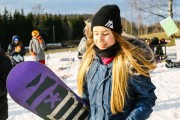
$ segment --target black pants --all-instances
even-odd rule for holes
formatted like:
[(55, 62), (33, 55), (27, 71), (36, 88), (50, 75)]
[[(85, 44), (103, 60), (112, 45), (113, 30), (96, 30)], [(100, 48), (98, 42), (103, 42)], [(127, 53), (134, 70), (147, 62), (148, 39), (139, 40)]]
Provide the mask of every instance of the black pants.
[(163, 51), (162, 46), (160, 46), (156, 48), (155, 54), (158, 55), (163, 55), (164, 54)]
[(0, 96), (0, 120), (6, 120), (8, 117), (8, 108), (7, 95), (2, 95), (4, 96)]

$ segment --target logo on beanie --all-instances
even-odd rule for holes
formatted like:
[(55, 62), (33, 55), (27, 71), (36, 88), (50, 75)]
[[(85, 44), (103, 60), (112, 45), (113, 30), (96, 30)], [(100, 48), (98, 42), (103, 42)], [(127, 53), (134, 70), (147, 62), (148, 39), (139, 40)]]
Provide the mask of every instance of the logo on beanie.
[(104, 25), (107, 27), (113, 29), (113, 22), (114, 21), (110, 20)]

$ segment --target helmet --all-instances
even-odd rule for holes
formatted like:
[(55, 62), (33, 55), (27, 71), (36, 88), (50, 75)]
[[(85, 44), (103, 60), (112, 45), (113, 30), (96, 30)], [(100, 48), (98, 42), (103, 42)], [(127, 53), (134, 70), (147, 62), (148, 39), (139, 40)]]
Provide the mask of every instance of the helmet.
[(19, 36), (15, 35), (12, 37), (12, 41), (14, 42), (15, 41), (19, 41), (20, 40)]
[(32, 32), (32, 36), (33, 36), (37, 37), (39, 34), (40, 33), (36, 30), (33, 30)]

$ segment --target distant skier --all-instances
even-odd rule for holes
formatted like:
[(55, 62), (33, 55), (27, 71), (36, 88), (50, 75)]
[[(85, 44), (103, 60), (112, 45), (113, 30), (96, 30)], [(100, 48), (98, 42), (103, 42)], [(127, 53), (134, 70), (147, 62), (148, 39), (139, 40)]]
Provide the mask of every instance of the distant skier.
[(29, 49), (30, 54), (32, 55), (34, 60), (39, 62), (43, 64), (45, 64), (45, 54), (44, 52), (45, 48), (45, 44), (44, 39), (40, 36), (39, 31), (35, 30), (33, 30), (32, 33), (32, 39), (30, 40)]

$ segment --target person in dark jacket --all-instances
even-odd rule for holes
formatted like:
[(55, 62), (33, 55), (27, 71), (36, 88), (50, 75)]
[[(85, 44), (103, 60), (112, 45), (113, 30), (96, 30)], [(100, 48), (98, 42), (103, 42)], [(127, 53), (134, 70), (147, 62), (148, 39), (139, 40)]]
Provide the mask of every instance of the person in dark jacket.
[(7, 95), (6, 82), (7, 76), (10, 71), (12, 67), (11, 62), (9, 58), (9, 57), (6, 56), (3, 49), (0, 48), (0, 120), (6, 120), (8, 117), (8, 102)]
[(87, 103), (89, 106), (89, 120), (145, 120), (149, 117), (152, 112), (152, 108), (155, 104), (157, 98), (154, 92), (156, 88), (151, 81), (150, 75), (149, 74), (150, 70), (155, 69), (156, 65), (154, 57), (154, 54), (149, 46), (143, 41), (138, 38), (132, 36), (128, 36), (121, 35), (122, 31), (119, 6), (115, 5), (105, 5), (95, 14), (91, 21), (91, 28), (92, 34), (88, 35), (87, 42), (90, 44), (87, 44), (87, 49), (82, 59), (82, 61), (78, 71), (78, 92), (86, 104)]
[[(159, 38), (156, 37), (154, 37), (151, 39), (151, 43), (149, 45), (156, 55), (164, 55), (163, 50), (161, 44), (163, 44), (164, 41), (161, 40), (159, 40)], [(156, 46), (156, 47), (155, 47)], [(156, 49), (155, 49), (156, 48)]]
[(8, 51), (7, 51), (9, 56), (10, 56), (11, 61), (13, 66), (17, 65), (19, 63), (24, 61), (24, 56), (26, 53), (26, 51), (21, 41), (19, 36), (15, 35), (12, 37), (12, 42), (8, 47)]
[(85, 27), (83, 31), (84, 35), (81, 39), (79, 44), (78, 47), (78, 58), (81, 59), (82, 59), (83, 54), (87, 51), (86, 50), (87, 44), (86, 46), (87, 42), (87, 36), (89, 31), (90, 23), (87, 21), (85, 21), (86, 26)]

